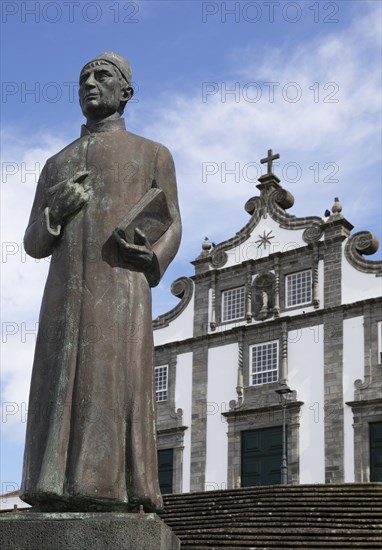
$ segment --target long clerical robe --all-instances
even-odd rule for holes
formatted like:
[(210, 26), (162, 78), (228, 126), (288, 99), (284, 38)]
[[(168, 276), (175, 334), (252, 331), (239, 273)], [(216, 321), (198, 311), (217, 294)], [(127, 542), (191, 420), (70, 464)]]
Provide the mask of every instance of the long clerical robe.
[[(153, 376), (153, 352), (150, 286), (155, 286), (178, 250), (181, 232), (174, 165), (170, 153), (164, 146), (126, 131), (123, 119), (98, 124), (91, 132), (83, 125), (80, 137), (48, 161), (41, 174), (24, 242), (26, 252), (37, 259), (51, 255), (51, 262), (42, 302), (31, 384), (21, 494), (21, 498), (30, 504), (49, 504), (50, 509), (86, 510), (134, 510), (142, 503), (147, 511), (158, 509), (162, 503), (158, 481), (155, 433), (155, 392)], [(112, 234), (125, 215), (153, 185), (164, 191), (173, 221), (167, 230), (152, 247), (157, 261), (157, 273), (148, 275), (129, 266)], [(90, 171), (84, 183), (90, 188), (90, 200), (59, 229), (49, 226), (49, 189), (80, 171)]]

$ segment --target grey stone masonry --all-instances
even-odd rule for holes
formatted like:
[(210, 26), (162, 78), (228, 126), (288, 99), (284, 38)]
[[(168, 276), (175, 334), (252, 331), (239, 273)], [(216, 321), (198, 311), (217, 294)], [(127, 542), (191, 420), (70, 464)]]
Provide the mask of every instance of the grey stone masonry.
[(382, 422), (382, 359), (379, 346), (379, 324), (382, 320), (382, 305), (381, 301), (374, 303), (363, 303), (364, 325), (364, 377), (354, 381), (354, 401), (345, 403), (352, 408), (353, 416), (355, 476), (356, 481), (370, 482), (370, 424), (376, 422)]
[(324, 258), (324, 308), (341, 305), (342, 301), (341, 291), (342, 281), (342, 242), (348, 237), (350, 230), (354, 227), (340, 214), (334, 214), (324, 226), (325, 235)]
[[(206, 340), (193, 348), (192, 392), (192, 417), (191, 440), (191, 480), (190, 491), (196, 491), (204, 490), (205, 478), (206, 452), (206, 419), (207, 397), (208, 367), (208, 344)], [(210, 277), (202, 277), (198, 282), (195, 288), (194, 338), (205, 335), (208, 329), (208, 310), (210, 281)]]
[(209, 315), (209, 291), (211, 284), (210, 277), (203, 277), (196, 281), (195, 289), (194, 316), (193, 334), (194, 338), (199, 336), (206, 335), (208, 331)]
[(324, 395), (325, 449), (325, 483), (344, 483), (344, 432), (343, 387), (343, 312), (340, 310), (334, 313), (325, 315), (324, 320)]
[(179, 540), (167, 525), (156, 514), (86, 513), (42, 513), (19, 512), (0, 515), (0, 542), (2, 550), (109, 550), (180, 550), (180, 544)]
[(207, 394), (208, 372), (208, 347), (207, 343), (203, 343), (196, 349), (194, 349), (193, 358), (192, 391), (192, 417), (191, 440), (191, 476), (190, 491), (203, 491), (205, 487), (206, 450), (207, 438)]

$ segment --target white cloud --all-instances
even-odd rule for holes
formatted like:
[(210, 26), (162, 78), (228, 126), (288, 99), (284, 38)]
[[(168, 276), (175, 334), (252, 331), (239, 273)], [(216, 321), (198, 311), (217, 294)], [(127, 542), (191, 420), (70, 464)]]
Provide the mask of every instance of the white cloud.
[(2, 393), (2, 434), (13, 442), (22, 443), (24, 439), (25, 422), (36, 333), (36, 326), (41, 298), (49, 264), (46, 259), (38, 261), (26, 256), (22, 246), (23, 236), (27, 224), (39, 174), (46, 160), (65, 145), (64, 141), (50, 135), (35, 135), (32, 142), (18, 137), (15, 132), (5, 131), (2, 135), (3, 148), (2, 161), (1, 213), (2, 225), (1, 284), (2, 305), (1, 310), (2, 346), (1, 371)]
[[(141, 133), (166, 144), (174, 154), (177, 169), (184, 233), (181, 249), (167, 276), (154, 292), (155, 316), (169, 309), (177, 300), (169, 295), (169, 286), (176, 277), (190, 274), (192, 269), (188, 262), (198, 255), (205, 235), (218, 242), (232, 236), (249, 219), (243, 208), (247, 199), (257, 193), (254, 170), (245, 171), (245, 166), (252, 162), (258, 163), (269, 147), (281, 154), (280, 167), (274, 170), (281, 176), (285, 163), (296, 162), (301, 166), (301, 180), (294, 182), (281, 181), (296, 197), (296, 206), (289, 212), (300, 215), (322, 215), (324, 210), (331, 207), (334, 196), (339, 196), (344, 207), (344, 215), (356, 226), (377, 226), (380, 218), (380, 161), (380, 79), (379, 64), (380, 38), (378, 24), (379, 3), (367, 4), (364, 15), (355, 17), (351, 27), (327, 33), (297, 47), (292, 54), (278, 50), (270, 50), (263, 64), (258, 65), (258, 56), (250, 47), (242, 52), (236, 52), (236, 65), (230, 74), (236, 74), (226, 86), (256, 82), (260, 84), (263, 96), (257, 103), (242, 100), (237, 103), (228, 96), (226, 102), (221, 101), (221, 82), (217, 93), (203, 103), (201, 89), (193, 96), (167, 95), (150, 113), (150, 124), (146, 124)], [(71, 141), (65, 136), (58, 137), (37, 135), (29, 142), (19, 139), (15, 128), (14, 133), (4, 135), (3, 162), (15, 162), (17, 173), (8, 176), (2, 185), (3, 223), (3, 242), (8, 243), (7, 255), (2, 264), (3, 280), (3, 323), (17, 322), (19, 332), (7, 340), (3, 365), (3, 399), (20, 403), (27, 400), (29, 376), (33, 355), (33, 335), (22, 342), (22, 322), (30, 330), (37, 319), (48, 264), (45, 260), (38, 262), (22, 254), (21, 244), (34, 194), (36, 179), (32, 174), (22, 179), (22, 163), (31, 170), (37, 162), (42, 167), (47, 158)], [(281, 88), (289, 82), (297, 82), (303, 93), (301, 101), (289, 103), (282, 97)], [(7, 425), (6, 434), (19, 441), (23, 438), (24, 427), (15, 413)], [(329, 81), (338, 84), (338, 103), (325, 103), (321, 100), (332, 90), (322, 88)], [(330, 170), (323, 167), (330, 161), (339, 165), (338, 183), (324, 182), (322, 178), (330, 176)], [(222, 162), (230, 169), (239, 162), (240, 181), (227, 174), (226, 182), (222, 182)], [(202, 181), (202, 163), (216, 163), (220, 172)], [(267, 100), (268, 89), (263, 82), (279, 82), (273, 104)], [(308, 88), (319, 82), (320, 102), (313, 102), (313, 91)], [(312, 166), (317, 163), (320, 168), (320, 182), (314, 183)]]
[[(145, 133), (167, 144), (176, 158), (183, 217), (185, 221), (184, 250), (195, 250), (206, 232), (213, 240), (229, 238), (246, 219), (241, 206), (256, 191), (254, 183), (244, 177), (246, 163), (258, 162), (270, 146), (281, 155), (281, 167), (274, 170), (282, 178), (282, 184), (295, 195), (296, 205), (292, 212), (301, 215), (321, 215), (325, 209), (331, 207), (334, 196), (339, 195), (344, 206), (344, 215), (357, 226), (377, 220), (380, 214), (380, 167), (376, 167), (381, 151), (380, 86), (378, 14), (380, 7), (369, 3), (363, 11), (364, 15), (355, 17), (351, 27), (314, 38), (310, 44), (306, 41), (290, 53), (284, 50), (270, 50), (261, 65), (255, 52), (248, 48), (241, 55), (242, 65), (235, 67), (235, 77), (226, 82), (215, 82), (217, 92), (202, 101), (201, 92), (191, 97), (173, 95), (151, 120), (156, 120), (145, 128)], [(222, 182), (222, 170), (202, 182), (202, 164), (207, 162), (233, 169), (236, 161), (240, 163), (240, 183), (235, 182), (234, 176), (227, 175), (226, 182)], [(282, 167), (291, 161), (301, 166), (301, 180), (294, 182), (294, 170), (284, 173), (291, 181), (283, 181)], [(254, 88), (244, 88), (250, 82), (257, 84), (262, 94), (258, 102), (252, 104), (247, 97), (253, 97)], [(224, 97), (223, 86), (230, 90), (234, 89), (236, 81), (239, 91), (237, 103), (231, 94)], [(274, 87), (274, 102), (269, 101), (270, 86), (266, 82), (281, 83)], [(302, 94), (298, 102), (288, 102), (288, 97), (293, 100), (296, 90)], [(314, 165), (319, 171), (319, 182), (314, 182)], [(237, 52), (236, 65), (241, 56)]]

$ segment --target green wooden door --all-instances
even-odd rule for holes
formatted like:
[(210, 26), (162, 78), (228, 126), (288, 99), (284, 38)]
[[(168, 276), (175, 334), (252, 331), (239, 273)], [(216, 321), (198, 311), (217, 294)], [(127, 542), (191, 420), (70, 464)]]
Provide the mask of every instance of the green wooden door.
[(381, 482), (382, 480), (382, 422), (378, 422), (369, 424), (370, 433), (370, 481)]
[(279, 484), (281, 481), (281, 471), (280, 473), (282, 454), (282, 426), (248, 431), (242, 432), (241, 453), (241, 487), (247, 487), (257, 485), (266, 485)]
[(173, 449), (167, 449), (163, 450), (158, 450), (158, 473), (160, 489), (162, 494), (167, 494), (173, 492)]

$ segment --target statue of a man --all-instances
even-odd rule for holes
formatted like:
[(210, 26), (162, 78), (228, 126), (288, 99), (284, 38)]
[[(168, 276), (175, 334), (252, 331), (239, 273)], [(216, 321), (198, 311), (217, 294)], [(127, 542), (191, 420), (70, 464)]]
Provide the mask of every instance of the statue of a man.
[[(141, 504), (147, 512), (158, 510), (162, 504), (158, 481), (155, 430), (155, 391), (153, 379), (153, 345), (151, 311), (151, 287), (156, 285), (179, 248), (181, 229), (174, 166), (171, 154), (164, 146), (126, 131), (122, 115), (126, 104), (133, 94), (130, 65), (127, 60), (111, 52), (105, 52), (84, 66), (80, 75), (79, 100), (87, 124), (81, 128), (81, 137), (48, 160), (41, 174), (24, 242), (27, 253), (36, 258), (52, 257), (42, 303), (31, 383), (21, 498), (34, 506), (31, 511), (135, 511)], [(136, 230), (133, 239), (129, 241), (120, 230), (120, 222), (152, 187), (163, 191), (171, 221), (161, 236), (151, 243), (143, 226)]]

